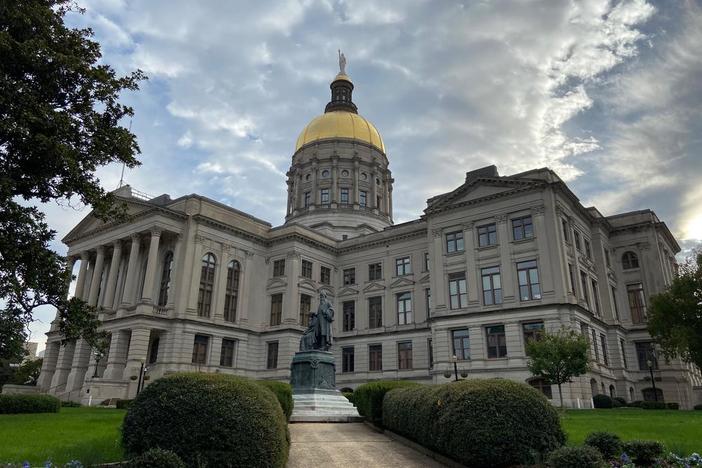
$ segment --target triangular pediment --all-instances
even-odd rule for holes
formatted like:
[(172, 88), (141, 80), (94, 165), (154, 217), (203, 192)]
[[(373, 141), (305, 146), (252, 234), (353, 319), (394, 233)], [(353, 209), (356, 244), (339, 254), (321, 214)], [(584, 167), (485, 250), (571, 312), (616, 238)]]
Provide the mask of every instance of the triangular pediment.
[(276, 288), (285, 287), (287, 286), (287, 282), (281, 278), (277, 277), (273, 278), (270, 278), (267, 283), (267, 289), (271, 289)]
[(338, 296), (341, 297), (346, 296), (357, 295), (359, 294), (359, 290), (355, 288), (349, 287), (343, 287), (343, 288), (339, 290)]
[(390, 287), (393, 288), (403, 287), (407, 286), (411, 286), (415, 284), (415, 282), (405, 277), (400, 277), (395, 280), (395, 281), (391, 283)]
[(477, 203), (495, 198), (509, 195), (537, 185), (536, 181), (497, 177), (499, 178), (480, 178), (471, 180), (465, 183), (453, 191), (433, 198), (428, 201), (428, 207), (426, 211), (434, 211), (452, 207), (453, 206), (461, 206), (466, 204)]
[(382, 291), (386, 289), (384, 285), (382, 283), (374, 281), (364, 287), (363, 291), (364, 293)]

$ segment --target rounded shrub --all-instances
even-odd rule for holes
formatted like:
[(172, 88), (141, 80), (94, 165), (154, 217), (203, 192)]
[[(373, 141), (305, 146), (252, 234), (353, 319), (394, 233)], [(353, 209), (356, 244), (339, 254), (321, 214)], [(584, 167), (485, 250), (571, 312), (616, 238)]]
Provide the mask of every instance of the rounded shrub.
[(665, 404), (667, 409), (674, 410), (679, 410), (679, 403), (674, 402), (670, 402)]
[(123, 466), (127, 468), (152, 468), (156, 467), (161, 468), (186, 468), (185, 464), (178, 455), (171, 451), (158, 448), (152, 448), (140, 455), (124, 463)]
[(601, 431), (597, 431), (589, 434), (584, 440), (585, 445), (595, 448), (601, 453), (604, 458), (609, 459), (616, 457), (621, 453), (622, 446), (622, 442), (619, 436), (613, 433)]
[(603, 457), (597, 449), (587, 446), (564, 447), (557, 449), (550, 454), (547, 460), (547, 466), (553, 468), (602, 468), (605, 464)]
[(122, 428), (122, 444), (128, 457), (137, 456), (155, 447), (174, 452), (189, 466), (211, 467), (256, 466), (282, 467), (286, 464), (289, 446), (289, 437), (284, 413), (274, 394), (254, 381), (229, 375), (216, 374), (178, 373), (157, 380), (144, 389), (133, 402), (125, 417)]
[(640, 408), (644, 409), (655, 410), (662, 409), (666, 409), (666, 403), (659, 401), (644, 401), (640, 403)]
[(608, 395), (602, 394), (598, 394), (593, 397), (593, 403), (595, 408), (606, 408), (608, 409), (613, 407), (613, 402), (612, 398)]
[(622, 450), (638, 465), (643, 465), (645, 466), (653, 464), (656, 460), (662, 456), (664, 452), (664, 448), (663, 444), (657, 441), (641, 440), (631, 440), (623, 443)]
[(702, 404), (696, 404), (698, 405), (694, 405), (693, 409), (696, 410), (702, 410)]
[(289, 420), (293, 410), (293, 405), (292, 388), (290, 384), (284, 382), (269, 380), (261, 380), (256, 382), (271, 390), (276, 397), (286, 417), (286, 420)]
[(129, 409), (133, 401), (133, 399), (120, 399), (115, 402), (116, 409)]
[(38, 413), (58, 413), (61, 407), (61, 402), (58, 398), (48, 395), (32, 395), (24, 394), (10, 395), (0, 394), (0, 414)]
[(503, 467), (527, 463), (563, 445), (565, 436), (561, 428), (558, 413), (541, 393), (525, 384), (499, 379), (480, 380), (476, 379), (447, 384), (420, 386), (395, 389), (386, 394), (383, 403), (383, 422), (385, 427), (470, 467)]
[(354, 393), (354, 402), (360, 415), (371, 422), (382, 427), (383, 421), (383, 399), (386, 393), (391, 390), (396, 388), (412, 386), (418, 386), (417, 382), (401, 381), (378, 381), (367, 383), (357, 387)]
[(625, 398), (621, 397), (614, 397), (613, 400), (619, 403), (621, 407), (627, 406), (627, 402)]
[(626, 406), (632, 407), (636, 407), (640, 408), (643, 402), (644, 401), (638, 400), (636, 400), (631, 402)]

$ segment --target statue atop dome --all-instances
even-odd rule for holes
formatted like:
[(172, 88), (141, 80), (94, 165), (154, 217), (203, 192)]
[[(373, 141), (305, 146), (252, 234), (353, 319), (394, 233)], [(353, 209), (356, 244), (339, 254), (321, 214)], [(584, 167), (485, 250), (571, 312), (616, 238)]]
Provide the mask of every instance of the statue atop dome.
[(343, 75), (347, 75), (345, 70), (347, 62), (345, 55), (339, 50), (338, 49), (339, 59), (339, 64), (340, 72), (339, 74)]

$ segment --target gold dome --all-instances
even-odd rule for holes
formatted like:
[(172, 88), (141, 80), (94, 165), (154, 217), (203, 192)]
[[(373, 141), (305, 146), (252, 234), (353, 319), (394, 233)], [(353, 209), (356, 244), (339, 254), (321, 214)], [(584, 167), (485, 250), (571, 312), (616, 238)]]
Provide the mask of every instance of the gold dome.
[(297, 139), (295, 151), (297, 151), (303, 146), (312, 142), (326, 139), (341, 138), (346, 138), (358, 140), (374, 146), (385, 154), (385, 148), (381, 137), (374, 125), (360, 115), (351, 112), (343, 111), (331, 111), (314, 118), (303, 130)]

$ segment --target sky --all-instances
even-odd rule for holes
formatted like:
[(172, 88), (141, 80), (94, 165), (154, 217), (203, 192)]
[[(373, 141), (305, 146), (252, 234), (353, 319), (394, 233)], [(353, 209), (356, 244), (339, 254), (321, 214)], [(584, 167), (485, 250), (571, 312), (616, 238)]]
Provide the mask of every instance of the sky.
[[(468, 171), (495, 163), (502, 176), (544, 166), (556, 170), (586, 206), (594, 205), (605, 215), (650, 207), (664, 220), (685, 250), (702, 242), (702, 7), (702, 1), (592, 0), (399, 1), (341, 0), (223, 1), (205, 0), (78, 0), (85, 13), (69, 13), (65, 20), (71, 27), (90, 27), (102, 48), (103, 60), (122, 75), (141, 68), (149, 77), (137, 92), (124, 93), (121, 99), (136, 111), (130, 126), (139, 139), (141, 167), (124, 172), (124, 182), (150, 195), (199, 193), (278, 225), (283, 222), (286, 204), (285, 178), (298, 134), (310, 120), (321, 113), (329, 99), (329, 84), (338, 71), (337, 50), (344, 51), (359, 113), (374, 123), (383, 137), (394, 178), (394, 222), (413, 220), (424, 210), (427, 198), (459, 187)], [(61, 238), (90, 211), (88, 207), (45, 204), (49, 225), (58, 232), (53, 248), (65, 254)], [(54, 311), (43, 309), (31, 327), (32, 339), (43, 343)], [(97, 172), (105, 189), (118, 188), (122, 167), (113, 164)]]

